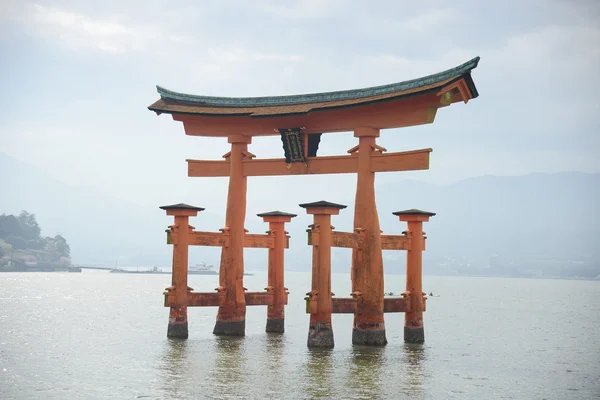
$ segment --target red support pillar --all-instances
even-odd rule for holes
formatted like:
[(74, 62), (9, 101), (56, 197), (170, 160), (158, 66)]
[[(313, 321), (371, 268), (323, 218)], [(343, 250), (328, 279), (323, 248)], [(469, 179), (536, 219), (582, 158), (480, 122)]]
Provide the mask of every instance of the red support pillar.
[(204, 208), (196, 207), (181, 203), (179, 204), (159, 207), (170, 216), (174, 216), (174, 225), (171, 226), (170, 234), (173, 247), (172, 284), (167, 290), (175, 292), (175, 304), (170, 307), (169, 322), (168, 326), (167, 337), (172, 338), (188, 338), (188, 333), (187, 310), (188, 300), (187, 296), (191, 288), (188, 288), (187, 282), (188, 272), (188, 257), (189, 233), (194, 228), (189, 225), (189, 216), (197, 216), (198, 212), (204, 210)]
[(357, 184), (355, 205), (354, 224), (355, 231), (363, 236), (363, 244), (360, 249), (354, 248), (352, 252), (352, 288), (353, 296), (357, 299), (352, 336), (352, 343), (358, 345), (385, 346), (387, 343), (384, 318), (384, 275), (382, 253), (381, 233), (375, 199), (375, 174), (372, 167), (372, 155), (377, 151), (386, 150), (376, 145), (376, 138), (380, 136), (379, 129), (366, 127), (355, 129), (354, 135), (359, 138), (359, 145), (352, 150), (358, 150)]
[(286, 289), (284, 285), (284, 251), (286, 247), (287, 237), (287, 233), (285, 230), (285, 223), (289, 223), (296, 214), (291, 214), (278, 211), (274, 211), (257, 215), (265, 221), (269, 223), (269, 234), (273, 236), (274, 240), (274, 246), (269, 248), (268, 261), (268, 286), (267, 290), (273, 290), (273, 305), (268, 305), (266, 329), (266, 332), (279, 333), (284, 333), (285, 327), (285, 319), (284, 308), (286, 301)]
[(223, 247), (222, 251), (219, 274), (220, 293), (224, 296), (224, 301), (220, 304), (213, 333), (217, 335), (232, 336), (245, 336), (245, 316), (246, 312), (245, 291), (243, 285), (244, 264), (243, 260), (244, 238), (245, 232), (244, 225), (246, 210), (247, 176), (244, 174), (243, 159), (248, 156), (247, 147), (251, 141), (251, 137), (239, 135), (229, 136), (228, 140), (231, 145), (231, 151), (229, 156), (230, 164), (230, 175), (226, 215), (226, 227), (229, 231), (230, 243), (229, 247)]
[(331, 279), (331, 248), (332, 238), (331, 215), (337, 215), (341, 209), (346, 208), (346, 206), (324, 201), (300, 204), (308, 213), (314, 215), (314, 223), (312, 228), (313, 236), (313, 244), (312, 289), (309, 293), (310, 315), (309, 331), (307, 342), (307, 347), (334, 348), (334, 338), (331, 321), (332, 306)]
[(406, 280), (406, 292), (403, 294), (409, 299), (410, 309), (405, 312), (404, 341), (408, 343), (424, 343), (423, 311), (425, 310), (425, 294), (422, 289), (422, 252), (424, 249), (424, 243), (423, 222), (428, 222), (430, 217), (437, 214), (415, 209), (410, 210), (400, 211), (392, 213), (399, 217), (400, 221), (404, 221), (408, 223), (408, 229), (406, 232), (409, 238), (410, 247), (407, 251)]

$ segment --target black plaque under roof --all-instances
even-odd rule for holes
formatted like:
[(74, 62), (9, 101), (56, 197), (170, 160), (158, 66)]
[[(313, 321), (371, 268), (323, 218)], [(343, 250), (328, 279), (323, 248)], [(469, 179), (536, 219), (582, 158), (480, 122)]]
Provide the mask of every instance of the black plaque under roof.
[(168, 205), (159, 207), (160, 209), (165, 210), (183, 209), (188, 210), (201, 211), (205, 210), (205, 208), (199, 207), (194, 206), (183, 203), (177, 203), (179, 204)]
[(343, 205), (330, 202), (323, 200), (315, 202), (299, 204), (300, 207), (305, 208), (314, 208), (318, 207), (325, 208), (330, 208), (343, 209), (347, 207), (346, 205)]
[(297, 214), (293, 214), (280, 211), (270, 211), (272, 212), (260, 213), (262, 214), (257, 214), (258, 217), (267, 217), (272, 216), (277, 217), (275, 216), (288, 217), (292, 217), (292, 218), (297, 216)]
[(394, 212), (393, 211), (393, 215), (397, 216), (404, 215), (417, 215), (430, 216), (434, 216), (437, 214), (435, 213), (421, 210), (417, 209), (407, 209), (409, 210), (405, 210)]

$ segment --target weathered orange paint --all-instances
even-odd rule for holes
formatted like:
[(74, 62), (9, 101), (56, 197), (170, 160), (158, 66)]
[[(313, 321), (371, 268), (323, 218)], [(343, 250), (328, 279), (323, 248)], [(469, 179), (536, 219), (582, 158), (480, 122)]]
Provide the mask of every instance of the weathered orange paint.
[[(221, 296), (219, 292), (209, 293), (189, 292), (187, 296), (187, 307), (201, 307), (220, 306)], [(270, 305), (274, 304), (274, 300), (273, 291), (267, 291), (265, 292), (245, 292), (246, 306), (260, 305)], [(165, 298), (165, 306), (170, 307), (177, 307), (177, 302), (174, 294), (167, 292)], [(283, 296), (283, 305), (287, 304), (287, 296)]]
[(356, 309), (356, 300), (353, 298), (332, 298), (332, 313), (349, 313), (354, 314)]
[[(356, 173), (358, 169), (358, 154), (338, 156), (327, 156), (307, 157), (307, 164), (295, 163), (288, 168), (283, 158), (263, 159), (244, 159), (243, 164), (244, 176), (268, 176), (291, 175), (322, 174)], [(424, 170), (429, 168), (429, 156), (433, 149), (421, 149), (401, 152), (387, 153), (376, 152), (372, 156), (372, 172), (393, 172), (413, 170)], [(230, 160), (199, 160), (187, 159), (189, 177), (226, 177), (230, 175)]]
[(172, 277), (171, 287), (167, 288), (167, 293), (171, 293), (174, 298), (174, 302), (170, 306), (170, 312), (167, 336), (177, 338), (188, 338), (187, 313), (188, 293), (191, 288), (188, 288), (187, 282), (188, 270), (188, 246), (190, 233), (192, 228), (189, 224), (189, 217), (197, 215), (198, 210), (178, 209), (167, 209), (167, 215), (174, 216), (174, 223), (170, 228), (170, 237), (175, 238), (173, 245), (173, 254)]
[[(275, 247), (276, 245), (274, 237), (270, 235), (258, 234), (245, 234), (244, 239), (244, 248), (264, 248), (271, 249)], [(282, 245), (284, 249), (286, 241), (282, 239)]]
[[(219, 293), (205, 293), (189, 292), (187, 298), (187, 307), (202, 307), (219, 306)], [(165, 302), (165, 306), (171, 306), (175, 300), (173, 296), (167, 294)]]
[(215, 327), (213, 333), (217, 335), (238, 336), (245, 336), (245, 322), (246, 306), (243, 283), (244, 264), (243, 259), (244, 238), (245, 234), (244, 224), (246, 211), (247, 178), (244, 176), (242, 162), (248, 149), (247, 145), (251, 142), (251, 137), (236, 135), (230, 136), (228, 140), (231, 144), (230, 165), (230, 175), (226, 216), (226, 225), (229, 230), (230, 246), (222, 248), (219, 278), (220, 285), (224, 290), (225, 303), (219, 306)]
[(195, 246), (202, 246), (225, 247), (230, 247), (230, 237), (228, 233), (222, 232), (211, 232), (193, 231), (190, 236), (190, 240), (189, 244)]
[(405, 325), (404, 338), (406, 342), (416, 343), (420, 343), (424, 342), (423, 312), (425, 311), (425, 294), (422, 287), (422, 253), (424, 249), (424, 243), (423, 222), (429, 221), (429, 216), (417, 214), (409, 215), (399, 215), (399, 219), (408, 223), (407, 235), (410, 241), (410, 248), (407, 252), (406, 275), (406, 293), (410, 299), (410, 308), (405, 314)]
[(357, 128), (354, 135), (359, 138), (357, 182), (354, 221), (354, 228), (362, 237), (362, 248), (354, 248), (352, 254), (352, 291), (358, 293), (352, 340), (353, 344), (382, 346), (387, 344), (383, 311), (384, 305), (384, 283), (381, 232), (376, 208), (374, 183), (375, 177), (372, 166), (373, 153), (376, 147), (376, 137), (379, 137), (379, 130), (372, 128)]
[(331, 215), (335, 215), (339, 214), (339, 209), (324, 207), (310, 207), (306, 209), (308, 214), (314, 215), (314, 223), (311, 229), (319, 233), (319, 244), (313, 244), (313, 252), (312, 287), (309, 293), (311, 314), (310, 312), (309, 333), (307, 343), (308, 347), (315, 347), (334, 348), (334, 343), (333, 332), (331, 320), (332, 308), (331, 277), (331, 236), (332, 231), (331, 220)]
[[(380, 129), (397, 128), (425, 124), (433, 122), (430, 118), (430, 108), (436, 109), (440, 107), (440, 99), (434, 91), (412, 97), (407, 97), (343, 108), (335, 108), (305, 113), (282, 116), (256, 117), (237, 115), (205, 115), (171, 114), (174, 120), (183, 122), (186, 135), (219, 137), (228, 136), (233, 132), (250, 136), (270, 136), (279, 135), (272, 130), (277, 127), (305, 127), (304, 133), (341, 132), (353, 131), (356, 127), (371, 126)], [(460, 96), (455, 96), (452, 102), (461, 101)]]
[[(364, 247), (364, 239), (365, 235), (364, 232), (359, 233), (355, 233), (332, 231), (332, 247), (363, 249)], [(409, 241), (407, 237), (403, 235), (381, 235), (382, 250), (409, 250)], [(318, 232), (311, 233), (313, 243), (318, 243), (319, 237)]]
[(267, 321), (266, 332), (272, 332), (283, 333), (285, 316), (284, 307), (287, 302), (287, 290), (284, 285), (284, 252), (285, 248), (289, 247), (287, 232), (285, 230), (285, 223), (291, 222), (292, 216), (264, 216), (263, 220), (269, 224), (269, 235), (273, 241), (273, 246), (269, 247), (268, 262), (268, 288), (272, 291), (273, 301), (268, 307), (267, 312)]
[(385, 298), (384, 301), (384, 311), (385, 313), (396, 312), (406, 312), (407, 310), (407, 303), (406, 299), (399, 297), (401, 298)]

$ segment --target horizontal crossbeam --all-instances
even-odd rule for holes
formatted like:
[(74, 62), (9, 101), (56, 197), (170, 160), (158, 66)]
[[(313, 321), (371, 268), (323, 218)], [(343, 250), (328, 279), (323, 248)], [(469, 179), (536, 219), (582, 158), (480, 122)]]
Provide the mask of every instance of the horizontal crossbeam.
[[(355, 153), (350, 155), (336, 156), (307, 157), (307, 163), (293, 163), (288, 165), (284, 158), (270, 159), (254, 159), (246, 158), (243, 162), (244, 176), (268, 176), (291, 175), (326, 174), (357, 173), (358, 167), (358, 155)], [(429, 155), (432, 149), (421, 149), (411, 151), (390, 153), (372, 152), (372, 172), (391, 172), (429, 169)], [(230, 159), (224, 160), (188, 160), (188, 177), (230, 177)]]
[[(363, 249), (364, 244), (364, 233), (353, 233), (332, 231), (331, 247)], [(410, 243), (411, 239), (405, 235), (381, 235), (382, 250), (410, 250)], [(318, 246), (319, 244), (320, 233), (317, 231), (308, 231), (308, 245)], [(423, 250), (425, 247), (425, 238), (423, 238)]]
[[(187, 307), (204, 307), (219, 306), (222, 298), (224, 302), (224, 296), (217, 292), (213, 293), (187, 292)], [(274, 293), (272, 292), (245, 292), (245, 300), (247, 306), (264, 305), (272, 305)], [(176, 304), (175, 296), (174, 292), (165, 293), (165, 299), (164, 306), (167, 307), (175, 306)], [(288, 301), (287, 292), (284, 297), (284, 304), (287, 305)]]
[(408, 312), (409, 304), (410, 306), (410, 302), (405, 298), (399, 297), (401, 298), (384, 298), (384, 313), (403, 312)]
[(244, 239), (244, 248), (274, 248), (275, 243), (274, 241), (274, 237), (270, 235), (266, 234), (245, 234)]
[(190, 237), (189, 244), (195, 246), (202, 246), (225, 247), (230, 247), (230, 238), (228, 234), (221, 232), (210, 232), (192, 231)]
[[(190, 233), (189, 245), (196, 246), (230, 247), (230, 235), (226, 232), (208, 232), (194, 231)], [(269, 234), (245, 234), (244, 239), (244, 248), (274, 248), (275, 244), (274, 237)], [(170, 231), (167, 231), (167, 244), (177, 244), (178, 233)], [(289, 237), (286, 236), (286, 240), (284, 244), (284, 248), (289, 248)]]
[[(331, 301), (332, 314), (343, 313), (355, 314), (357, 300), (353, 298), (332, 298)], [(407, 309), (410, 307), (410, 300), (401, 297), (399, 298), (384, 298), (384, 313), (407, 312), (411, 310)], [(307, 298), (306, 305), (306, 313), (311, 314), (311, 306), (312, 302)]]

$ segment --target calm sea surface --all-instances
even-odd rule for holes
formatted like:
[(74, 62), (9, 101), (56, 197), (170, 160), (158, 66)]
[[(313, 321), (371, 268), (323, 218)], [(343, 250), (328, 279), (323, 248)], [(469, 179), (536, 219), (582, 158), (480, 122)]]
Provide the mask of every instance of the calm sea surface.
[[(189, 308), (190, 337), (186, 342), (166, 339), (168, 310), (162, 306), (162, 292), (170, 282), (170, 275), (126, 275), (86, 270), (82, 273), (0, 273), (0, 399), (405, 399), (600, 399), (600, 282), (449, 277), (424, 277), (424, 290), (440, 296), (429, 299), (425, 316), (426, 342), (423, 346), (403, 344), (403, 314), (386, 314), (387, 348), (356, 347), (351, 344), (352, 315), (334, 315), (335, 350), (310, 351), (306, 346), (308, 323), (303, 297), (310, 288), (310, 274), (286, 272), (286, 285), (290, 290), (290, 303), (286, 309), (286, 334), (270, 335), (264, 333), (266, 307), (248, 307), (245, 339), (218, 338), (211, 335), (217, 308)], [(212, 291), (217, 285), (217, 276), (190, 276), (190, 286), (197, 291)], [(350, 282), (348, 274), (333, 274), (333, 291), (342, 298), (350, 294)], [(252, 292), (266, 287), (266, 272), (245, 277), (245, 286)], [(404, 276), (386, 276), (386, 291), (401, 292), (404, 285)]]

